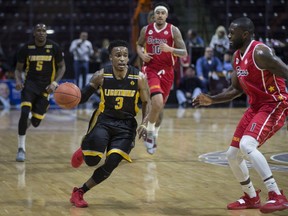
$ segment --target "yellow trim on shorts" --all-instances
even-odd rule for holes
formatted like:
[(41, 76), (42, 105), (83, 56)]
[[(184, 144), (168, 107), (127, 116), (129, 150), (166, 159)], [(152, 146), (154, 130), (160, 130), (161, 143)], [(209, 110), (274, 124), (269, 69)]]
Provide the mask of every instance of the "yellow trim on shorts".
[(132, 163), (132, 160), (129, 155), (125, 152), (119, 149), (111, 149), (110, 151), (109, 149), (109, 153), (108, 151), (106, 156), (108, 157), (110, 154), (115, 153), (119, 154), (120, 155), (126, 160), (131, 163)]
[(103, 157), (103, 153), (101, 152), (90, 150), (82, 150), (82, 151), (85, 157), (86, 156), (99, 156), (101, 159)]
[(21, 107), (26, 106), (32, 107), (32, 103), (30, 102), (25, 101), (20, 103), (22, 104), (20, 105)]
[(35, 113), (32, 112), (32, 116), (37, 119), (43, 120), (45, 117), (45, 115), (42, 115)]

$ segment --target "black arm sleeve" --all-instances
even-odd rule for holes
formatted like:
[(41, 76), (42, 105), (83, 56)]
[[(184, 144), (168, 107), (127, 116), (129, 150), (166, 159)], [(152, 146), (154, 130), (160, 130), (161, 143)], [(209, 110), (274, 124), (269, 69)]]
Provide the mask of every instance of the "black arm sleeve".
[(91, 86), (89, 85), (91, 84), (87, 84), (81, 91), (81, 99), (80, 104), (85, 103), (90, 97), (94, 92), (95, 94), (96, 89)]

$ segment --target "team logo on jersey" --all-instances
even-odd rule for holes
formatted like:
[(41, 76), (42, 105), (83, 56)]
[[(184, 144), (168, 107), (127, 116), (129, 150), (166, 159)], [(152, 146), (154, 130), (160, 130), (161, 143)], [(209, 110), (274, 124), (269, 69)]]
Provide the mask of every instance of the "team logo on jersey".
[(247, 64), (248, 62), (247, 58), (244, 63)]
[(153, 36), (149, 36), (147, 39), (147, 44), (156, 44), (167, 43), (167, 40), (165, 39), (157, 38), (153, 38)]
[(168, 35), (168, 31), (166, 31), (168, 30), (164, 31), (164, 35)]
[(130, 85), (134, 86), (136, 84), (134, 83), (136, 82), (132, 81), (131, 80)]
[(46, 49), (46, 53), (50, 53), (50, 50), (48, 49)]
[(150, 35), (153, 34), (153, 30), (149, 30), (148, 34)]
[(240, 66), (237, 66), (236, 69), (237, 73), (237, 77), (244, 76), (248, 76), (249, 73), (247, 69), (245, 70), (241, 69)]
[(236, 64), (240, 63), (239, 62), (239, 59), (237, 57), (236, 59)]

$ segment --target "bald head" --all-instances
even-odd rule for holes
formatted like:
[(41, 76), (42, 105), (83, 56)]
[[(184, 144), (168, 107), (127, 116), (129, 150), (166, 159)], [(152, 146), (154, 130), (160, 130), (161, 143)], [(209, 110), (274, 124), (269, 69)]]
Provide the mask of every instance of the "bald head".
[(236, 19), (230, 24), (236, 25), (234, 26), (243, 30), (243, 31), (247, 31), (251, 34), (254, 34), (254, 25), (251, 19), (250, 19), (246, 17), (243, 17)]

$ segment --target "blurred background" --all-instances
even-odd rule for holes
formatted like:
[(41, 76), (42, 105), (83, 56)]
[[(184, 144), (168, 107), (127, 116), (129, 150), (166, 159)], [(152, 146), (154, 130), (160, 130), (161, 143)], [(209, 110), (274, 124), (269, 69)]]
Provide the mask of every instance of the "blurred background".
[[(12, 99), (13, 83), (7, 82), (14, 79), (14, 70), (16, 62), (16, 54), (19, 47), (32, 38), (32, 31), (34, 24), (43, 23), (48, 26), (48, 38), (58, 43), (64, 51), (67, 70), (64, 78), (68, 80), (74, 80), (73, 63), (73, 56), (69, 51), (69, 47), (72, 41), (79, 37), (80, 32), (88, 32), (89, 38), (93, 46), (94, 52), (90, 59), (90, 73), (96, 72), (108, 58), (104, 51), (111, 40), (118, 39), (129, 41), (130, 45), (130, 63), (141, 68), (135, 49), (137, 39), (141, 28), (148, 23), (148, 15), (154, 4), (160, 1), (144, 0), (55, 0), (0, 0), (0, 79), (10, 87), (9, 91), (12, 106), (17, 104), (17, 92)], [(286, 63), (288, 54), (287, 46), (288, 40), (287, 34), (288, 16), (288, 0), (220, 0), (216, 1), (208, 0), (162, 0), (170, 6), (169, 17), (167, 21), (177, 26), (180, 30), (185, 41), (189, 55), (188, 59), (179, 59), (178, 63), (175, 68), (175, 84), (172, 90), (168, 105), (177, 105), (177, 100), (175, 94), (179, 81), (185, 75), (185, 68), (191, 64), (195, 64), (198, 58), (203, 56), (205, 47), (209, 46), (211, 39), (219, 26), (223, 26), (227, 32), (230, 23), (233, 19), (243, 16), (249, 16), (255, 23), (255, 38), (262, 41), (274, 49), (277, 55)], [(188, 41), (197, 34), (205, 42), (201, 46)], [(225, 76), (229, 84), (229, 78), (226, 72)]]

